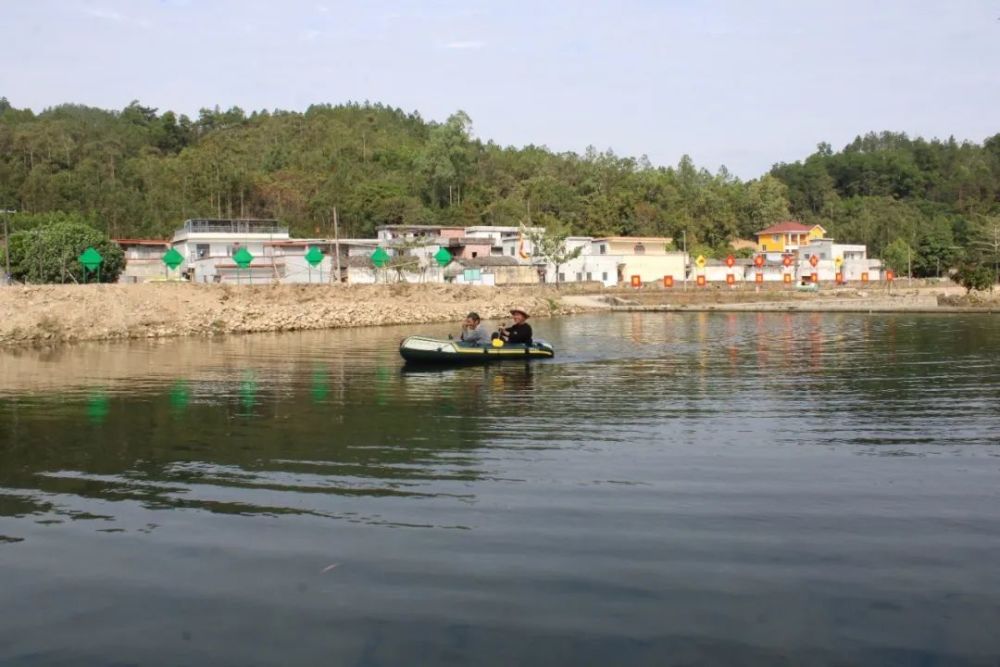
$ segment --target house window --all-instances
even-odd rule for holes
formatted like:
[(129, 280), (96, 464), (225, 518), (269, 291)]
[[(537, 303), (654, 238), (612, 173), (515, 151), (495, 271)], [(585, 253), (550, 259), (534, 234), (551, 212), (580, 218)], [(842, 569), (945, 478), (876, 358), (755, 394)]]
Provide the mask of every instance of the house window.
[(634, 247), (634, 253), (638, 255), (644, 254), (645, 252), (645, 248), (643, 244), (641, 243), (637, 243)]
[(603, 272), (602, 275), (602, 281), (607, 281), (608, 279), (608, 274), (607, 272)]
[(588, 271), (586, 275), (587, 281), (591, 281), (592, 279), (592, 273)]
[(474, 251), (471, 254), (472, 258), (476, 258), (478, 256), (478, 252)]
[(514, 256), (515, 254), (515, 248), (512, 246), (511, 246), (509, 254), (511, 255), (509, 256)]
[(768, 251), (767, 250), (767, 245), (762, 243), (761, 246), (761, 250), (764, 252)]
[(198, 258), (203, 258), (208, 257), (210, 252), (210, 248), (209, 244), (196, 244), (196, 253)]
[(602, 255), (606, 254), (607, 250), (607, 246), (605, 244), (601, 244), (599, 247), (599, 251)]
[(565, 282), (566, 278), (564, 273), (560, 272), (558, 275), (558, 278), (560, 282)]
[(778, 234), (774, 234), (772, 235), (772, 239), (775, 243), (776, 242), (780, 241), (780, 235)]
[(582, 281), (582, 272), (578, 272), (576, 275), (576, 281)]

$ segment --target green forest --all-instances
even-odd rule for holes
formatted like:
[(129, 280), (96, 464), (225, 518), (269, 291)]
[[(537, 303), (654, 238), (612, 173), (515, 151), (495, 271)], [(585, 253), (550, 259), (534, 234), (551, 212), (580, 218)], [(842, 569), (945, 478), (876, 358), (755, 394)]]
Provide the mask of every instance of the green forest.
[(542, 146), (506, 147), (474, 137), (471, 118), (459, 111), (443, 122), (426, 121), (417, 113), (369, 103), (310, 106), (305, 112), (202, 109), (196, 119), (133, 102), (119, 111), (67, 104), (37, 112), (15, 108), (4, 98), (0, 100), (0, 207), (19, 211), (10, 217), (12, 231), (24, 231), (67, 220), (84, 221), (111, 237), (167, 237), (184, 219), (194, 217), (274, 217), (284, 222), (296, 236), (332, 235), (332, 210), (337, 207), (342, 236), (371, 236), (377, 224), (515, 225), (521, 223), (557, 225), (576, 234), (685, 235), (689, 248), (715, 255), (728, 252), (726, 244), (788, 217), (822, 225), (839, 241), (866, 243), (872, 256), (909, 257), (916, 275), (935, 275), (961, 263), (993, 264), (1000, 250), (1000, 133), (979, 143), (917, 138), (894, 132), (864, 134), (839, 150), (824, 142), (800, 162), (778, 164), (757, 179), (740, 180), (722, 168), (713, 174), (684, 155), (676, 166), (655, 166), (645, 157), (624, 157), (590, 148), (582, 154), (556, 153)]

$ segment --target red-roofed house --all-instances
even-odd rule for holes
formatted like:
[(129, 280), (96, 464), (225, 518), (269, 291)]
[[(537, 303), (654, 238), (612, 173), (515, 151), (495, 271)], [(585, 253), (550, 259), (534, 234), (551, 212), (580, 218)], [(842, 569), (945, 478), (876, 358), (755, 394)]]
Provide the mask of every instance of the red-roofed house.
[(808, 244), (811, 240), (824, 238), (826, 230), (819, 225), (808, 226), (796, 221), (789, 220), (778, 223), (761, 231), (757, 232), (757, 244), (759, 252), (786, 252), (798, 249)]

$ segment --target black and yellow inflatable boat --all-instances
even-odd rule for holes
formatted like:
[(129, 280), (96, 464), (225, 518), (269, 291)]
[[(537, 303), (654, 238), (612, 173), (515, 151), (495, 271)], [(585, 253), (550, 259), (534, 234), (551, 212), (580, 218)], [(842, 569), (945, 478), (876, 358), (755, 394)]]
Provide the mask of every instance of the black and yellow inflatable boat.
[(414, 335), (403, 339), (400, 344), (400, 354), (408, 363), (421, 364), (478, 364), (508, 361), (547, 359), (554, 357), (554, 348), (544, 341), (536, 341), (530, 345), (516, 344), (497, 346), (491, 344), (481, 345), (469, 345), (458, 341), (438, 339)]

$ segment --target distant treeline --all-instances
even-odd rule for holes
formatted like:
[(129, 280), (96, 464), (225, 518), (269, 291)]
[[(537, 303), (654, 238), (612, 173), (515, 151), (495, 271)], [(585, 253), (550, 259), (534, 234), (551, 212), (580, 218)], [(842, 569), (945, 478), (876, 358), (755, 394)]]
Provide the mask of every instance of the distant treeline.
[(1000, 223), (1000, 134), (976, 143), (919, 139), (891, 132), (861, 136), (837, 153), (826, 143), (801, 162), (777, 165), (759, 178), (743, 182), (722, 169), (713, 174), (683, 157), (675, 167), (655, 167), (648, 160), (589, 149), (583, 154), (553, 152), (541, 146), (504, 147), (472, 137), (470, 118), (460, 111), (441, 124), (380, 104), (317, 105), (300, 112), (203, 109), (196, 120), (133, 103), (118, 112), (68, 104), (37, 113), (14, 108), (0, 98), (0, 206), (26, 212), (14, 217), (15, 229), (43, 225), (59, 211), (118, 237), (164, 237), (189, 217), (275, 217), (289, 225), (295, 235), (332, 234), (331, 211), (336, 205), (344, 236), (370, 236), (377, 224), (479, 224), (560, 223), (576, 234), (686, 235), (689, 248), (718, 255), (732, 238), (747, 237), (776, 221), (790, 217), (822, 225), (839, 241), (867, 243), (876, 257), (891, 244), (911, 249), (916, 273), (931, 274), (974, 255), (991, 258), (994, 227)]

